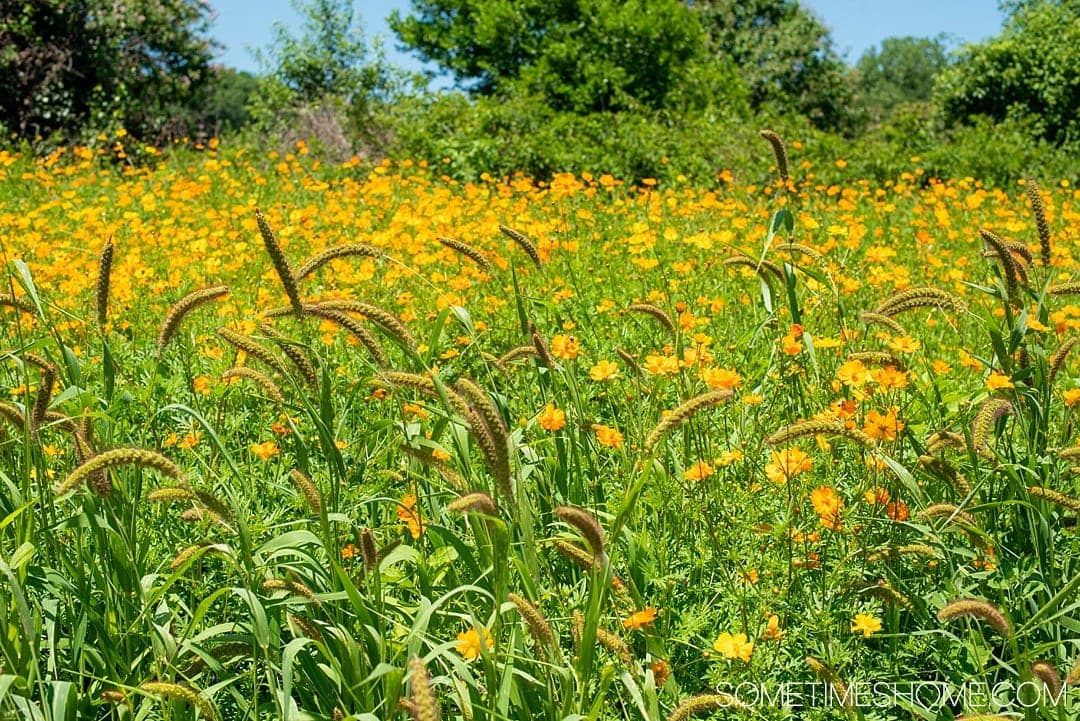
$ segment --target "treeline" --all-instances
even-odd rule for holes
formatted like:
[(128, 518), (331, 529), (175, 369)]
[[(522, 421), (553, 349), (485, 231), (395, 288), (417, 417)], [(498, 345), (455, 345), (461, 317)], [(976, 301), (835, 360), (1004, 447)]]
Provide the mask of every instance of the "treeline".
[(840, 57), (823, 22), (794, 0), (412, 0), (409, 10), (391, 17), (394, 39), (452, 79), (454, 90), (429, 91), (429, 80), (390, 66), (379, 46), (370, 44), (347, 0), (301, 0), (302, 28), (279, 28), (271, 46), (261, 51), (259, 77), (211, 65), (215, 47), (208, 34), (212, 9), (198, 0), (130, 0), (124, 4), (81, 0), (24, 0), (0, 4), (0, 123), (16, 140), (45, 145), (110, 134), (120, 127), (144, 141), (161, 145), (176, 137), (235, 136), (242, 142), (288, 146), (300, 138), (331, 159), (405, 157), (441, 163), (448, 173), (465, 178), (521, 172), (542, 179), (560, 171), (606, 173), (630, 180), (649, 178), (713, 181), (723, 168), (766, 177), (755, 132), (766, 125), (805, 143), (800, 155), (822, 181), (840, 175), (890, 179), (920, 167), (921, 177), (970, 176), (1005, 184), (1032, 172), (1042, 178), (1075, 179), (1080, 142), (1080, 0), (1008, 0), (1001, 34), (985, 42), (952, 49), (946, 38), (888, 38), (849, 67)]

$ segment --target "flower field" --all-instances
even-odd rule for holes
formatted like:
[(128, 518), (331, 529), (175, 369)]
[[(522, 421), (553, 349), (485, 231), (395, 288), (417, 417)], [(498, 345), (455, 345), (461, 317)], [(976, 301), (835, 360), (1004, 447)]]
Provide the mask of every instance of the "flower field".
[(1080, 677), (1079, 435), (1073, 410), (1080, 404), (1080, 290), (1080, 192), (1046, 177), (994, 191), (971, 179), (927, 179), (918, 165), (890, 184), (819, 185), (793, 143), (791, 177), (781, 142), (772, 136), (780, 180), (722, 172), (715, 187), (626, 185), (608, 175), (457, 182), (422, 163), (320, 165), (302, 144), (287, 157), (215, 145), (160, 155), (148, 148), (71, 148), (40, 160), (0, 151), (0, 351), (0, 716), (46, 719), (669, 719), (745, 717), (815, 719), (1074, 718), (1080, 703), (1069, 694)]

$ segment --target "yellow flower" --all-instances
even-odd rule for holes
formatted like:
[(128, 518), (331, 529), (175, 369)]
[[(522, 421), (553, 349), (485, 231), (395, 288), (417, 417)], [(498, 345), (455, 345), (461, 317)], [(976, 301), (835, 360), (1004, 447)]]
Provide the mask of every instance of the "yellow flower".
[(203, 376), (199, 376), (193, 379), (193, 387), (195, 392), (204, 395), (210, 395), (211, 383), (208, 377)]
[(861, 632), (864, 638), (868, 638), (874, 633), (882, 630), (882, 624), (873, 614), (856, 614), (852, 622), (851, 629), (852, 632)]
[(553, 404), (548, 404), (540, 414), (538, 419), (541, 427), (545, 430), (555, 432), (565, 427), (565, 413), (562, 409), (555, 408)]
[(619, 368), (614, 362), (607, 360), (600, 360), (594, 365), (590, 371), (590, 378), (595, 381), (603, 381), (616, 379), (619, 375)]
[(623, 444), (624, 438), (622, 434), (616, 429), (602, 425), (594, 425), (593, 428), (596, 432), (598, 441), (602, 446), (614, 448), (621, 448)]
[(703, 480), (713, 475), (715, 470), (709, 463), (699, 460), (683, 473), (683, 479), (690, 481), (698, 481)]
[(861, 361), (857, 360), (844, 362), (837, 370), (837, 377), (843, 384), (854, 388), (858, 388), (866, 384), (870, 378), (869, 373)]
[(253, 443), (250, 448), (251, 452), (263, 461), (267, 461), (274, 456), (278, 455), (281, 452), (275, 442), (271, 441), (267, 441), (262, 443)]
[(890, 340), (887, 344), (889, 348), (898, 353), (911, 353), (917, 351), (921, 348), (921, 342), (910, 336), (905, 336)]
[(471, 628), (457, 635), (457, 640), (456, 649), (462, 656), (465, 660), (470, 661), (480, 657), (483, 651), (493, 648), (493, 640), (490, 633), (486, 627), (481, 627), (480, 633), (475, 628)]
[[(674, 356), (668, 356), (651, 354), (646, 357), (644, 369), (652, 375), (663, 376), (673, 375), (679, 371), (679, 362)], [(596, 378), (594, 375), (594, 380), (601, 380)]]
[(1080, 389), (1072, 389), (1065, 391), (1063, 395), (1066, 406), (1071, 407), (1075, 406), (1078, 403), (1080, 403)]
[(986, 384), (987, 389), (993, 391), (1014, 388), (1014, 385), (1009, 377), (999, 372), (994, 371), (987, 379)]
[(810, 469), (814, 460), (799, 448), (788, 448), (780, 451), (774, 451), (771, 460), (765, 467), (765, 472), (768, 479), (774, 483), (781, 483), (786, 481), (798, 474)]
[(934, 374), (940, 376), (948, 374), (951, 370), (951, 366), (943, 360), (935, 359), (931, 364)]
[(744, 633), (739, 633), (734, 635), (726, 632), (720, 634), (714, 643), (713, 648), (725, 658), (730, 659), (738, 659), (747, 663), (750, 661), (754, 646), (753, 641), (749, 641)]
[(652, 624), (656, 618), (657, 614), (657, 609), (651, 606), (632, 614), (622, 622), (624, 628), (629, 629), (639, 629), (645, 626)]
[(714, 464), (719, 467), (727, 467), (741, 460), (745, 457), (743, 452), (736, 448), (735, 450), (722, 452), (719, 458), (715, 459)]

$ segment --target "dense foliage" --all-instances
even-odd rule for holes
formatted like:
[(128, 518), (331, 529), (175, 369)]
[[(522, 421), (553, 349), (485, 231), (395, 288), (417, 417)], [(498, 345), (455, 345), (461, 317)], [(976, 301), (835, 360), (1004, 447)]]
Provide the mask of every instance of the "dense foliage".
[(139, 0), (111, 3), (88, 0), (15, 0), (0, 3), (0, 125), (24, 137), (44, 136), (121, 128), (152, 138), (161, 133), (176, 135), (194, 130), (210, 76), (211, 43), (207, 36), (210, 8), (199, 0)]

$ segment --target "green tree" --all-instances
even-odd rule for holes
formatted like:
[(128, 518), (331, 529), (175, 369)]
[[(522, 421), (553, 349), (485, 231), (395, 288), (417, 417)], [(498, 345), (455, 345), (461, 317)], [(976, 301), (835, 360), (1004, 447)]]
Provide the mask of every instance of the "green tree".
[(856, 86), (860, 102), (872, 122), (879, 123), (890, 116), (895, 109), (905, 103), (930, 101), (936, 76), (948, 65), (948, 53), (943, 35), (936, 38), (899, 37), (886, 38), (881, 43), (880, 48), (872, 47), (861, 56), (856, 66), (857, 76)]
[(1008, 3), (1004, 6), (1009, 13), (1002, 34), (984, 43), (971, 45), (963, 49), (957, 62), (941, 74), (935, 87), (935, 95), (948, 123), (965, 122), (973, 116), (985, 116), (998, 121), (1028, 117), (1037, 123), (1042, 137), (1058, 143), (1080, 139), (1080, 0), (1028, 0)]
[(70, 138), (85, 130), (97, 131), (120, 125), (141, 136), (185, 133), (205, 96), (213, 47), (206, 35), (210, 18), (209, 6), (198, 0), (131, 0), (122, 4), (89, 0), (10, 0), (0, 3), (0, 124), (24, 136), (61, 134)]
[(693, 0), (692, 4), (708, 36), (708, 46), (713, 54), (732, 63), (748, 86), (750, 100), (755, 109), (770, 105), (794, 109), (820, 128), (832, 130), (849, 130), (853, 119), (851, 113), (852, 89), (848, 69), (835, 51), (827, 28), (796, 0)]
[(393, 13), (390, 26), (405, 44), (450, 73), (459, 84), (478, 95), (523, 93), (541, 98), (555, 110), (582, 113), (638, 108), (662, 108), (695, 59), (702, 57), (704, 35), (692, 12), (677, 0), (412, 0), (410, 14)]

